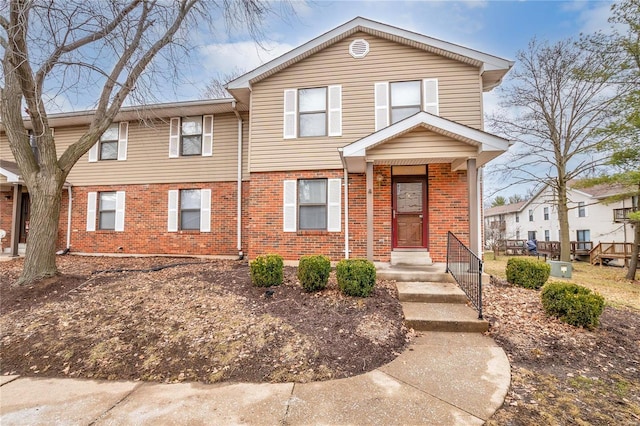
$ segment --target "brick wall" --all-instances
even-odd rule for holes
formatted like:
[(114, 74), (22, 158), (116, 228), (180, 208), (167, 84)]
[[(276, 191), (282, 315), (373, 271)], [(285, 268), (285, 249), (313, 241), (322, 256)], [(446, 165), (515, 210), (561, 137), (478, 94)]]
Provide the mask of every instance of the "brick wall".
[[(238, 254), (236, 229), (237, 182), (217, 182), (210, 183), (129, 185), (73, 187), (73, 203), (71, 249), (76, 252), (101, 253), (218, 255), (234, 255)], [(211, 232), (202, 232), (195, 230), (167, 232), (168, 208), (168, 191), (178, 189), (204, 189), (211, 188)], [(88, 192), (125, 191), (125, 224), (123, 232), (106, 230), (86, 231), (87, 199)], [(249, 192), (249, 182), (243, 182), (243, 208), (246, 209), (246, 197)], [(246, 241), (247, 223), (243, 217), (243, 241)], [(61, 222), (66, 222), (66, 211), (63, 207)]]

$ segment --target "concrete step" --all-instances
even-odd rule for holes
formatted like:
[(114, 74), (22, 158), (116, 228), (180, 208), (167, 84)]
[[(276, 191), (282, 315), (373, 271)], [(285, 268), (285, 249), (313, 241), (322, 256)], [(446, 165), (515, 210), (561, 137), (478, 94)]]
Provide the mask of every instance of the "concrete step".
[(478, 319), (478, 315), (476, 311), (469, 306), (456, 303), (433, 303), (403, 302), (402, 304), (406, 325), (418, 331), (436, 331), (459, 332), (485, 332), (489, 330), (489, 325), (487, 321)]
[(447, 303), (453, 303), (466, 304), (468, 299), (464, 292), (454, 283), (444, 282), (396, 282), (400, 302)]
[(447, 273), (445, 264), (435, 263), (431, 265), (421, 266), (393, 265), (380, 263), (376, 265), (377, 267), (377, 277), (381, 279), (392, 280), (399, 282), (454, 282), (453, 278)]
[(430, 256), (429, 251), (425, 250), (410, 250), (394, 249), (391, 253), (391, 265), (425, 266), (429, 266), (433, 264), (433, 262)]

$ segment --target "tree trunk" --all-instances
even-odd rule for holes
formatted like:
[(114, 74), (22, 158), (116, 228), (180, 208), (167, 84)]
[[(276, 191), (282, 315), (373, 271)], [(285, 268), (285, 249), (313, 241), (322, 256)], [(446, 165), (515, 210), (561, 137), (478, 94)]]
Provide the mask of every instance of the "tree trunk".
[(638, 264), (638, 260), (640, 244), (640, 222), (633, 223), (635, 232), (634, 233), (634, 244), (632, 250), (629, 268), (627, 272), (626, 279), (635, 280)]
[(558, 216), (560, 235), (560, 261), (570, 262), (570, 233), (568, 217), (568, 212), (566, 190), (566, 186), (559, 185), (558, 192), (558, 202), (557, 206), (558, 210)]
[(53, 276), (57, 274), (56, 259), (55, 255), (59, 224), (60, 210), (62, 194), (61, 190), (62, 184), (57, 182), (55, 178), (41, 175), (37, 177), (37, 185), (29, 188), (31, 206), (30, 215), (30, 225), (27, 243), (25, 261), (22, 273), (15, 285), (27, 284), (44, 278)]

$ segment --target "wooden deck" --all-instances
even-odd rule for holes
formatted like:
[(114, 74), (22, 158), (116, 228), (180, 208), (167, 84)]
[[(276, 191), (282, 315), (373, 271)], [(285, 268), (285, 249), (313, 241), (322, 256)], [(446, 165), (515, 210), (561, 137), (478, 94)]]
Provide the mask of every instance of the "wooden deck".
[[(633, 248), (633, 243), (620, 243), (612, 242), (610, 243), (600, 243), (590, 251), (589, 255), (591, 264), (596, 265), (594, 264), (606, 265), (614, 259), (623, 259), (626, 266), (630, 260)], [(640, 254), (639, 259), (640, 261)]]

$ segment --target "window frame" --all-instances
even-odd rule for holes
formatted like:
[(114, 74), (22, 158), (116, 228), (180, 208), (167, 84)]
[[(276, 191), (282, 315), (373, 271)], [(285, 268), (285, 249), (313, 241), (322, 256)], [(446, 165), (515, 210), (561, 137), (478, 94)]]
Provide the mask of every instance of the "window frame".
[(544, 230), (544, 237), (546, 242), (550, 241), (550, 231), (548, 230)]
[[(580, 230), (576, 230), (576, 241), (579, 242), (586, 242), (590, 241), (590, 229), (578, 229)], [(589, 237), (587, 240), (585, 237), (585, 235)]]
[[(97, 214), (98, 218), (97, 229), (100, 230), (115, 231), (116, 227), (117, 197), (117, 191), (102, 191), (98, 193), (98, 205)], [(103, 209), (103, 196), (108, 194), (112, 194), (114, 198), (114, 208), (109, 210)], [(113, 213), (113, 227), (103, 227), (103, 213)]]
[(528, 231), (528, 240), (537, 240), (536, 237), (536, 231)]
[[(180, 142), (179, 151), (181, 157), (186, 157), (203, 156), (204, 117), (203, 115), (197, 116), (188, 116), (180, 117), (180, 128), (179, 126), (180, 135), (179, 144)], [(199, 136), (200, 143), (199, 146), (199, 153), (184, 154), (184, 136), (190, 137)], [(185, 135), (183, 128), (184, 123), (186, 119), (193, 119), (199, 117), (200, 119), (200, 133), (187, 134)]]
[[(423, 111), (424, 97), (423, 80), (402, 80), (398, 81), (390, 81), (389, 84), (389, 125), (392, 125), (409, 117), (422, 111)], [(393, 86), (401, 84), (403, 83), (417, 83), (418, 87), (419, 99), (419, 103), (416, 105), (411, 105), (395, 106), (394, 108), (393, 101)], [(393, 120), (393, 111), (402, 108), (413, 108), (417, 106), (417, 111), (396, 121)]]
[[(98, 161), (109, 161), (118, 160), (118, 155), (120, 136), (120, 123), (112, 123), (107, 130), (101, 135), (99, 140), (98, 155)], [(115, 144), (115, 156), (112, 158), (105, 158), (103, 154), (103, 146), (106, 144)], [(107, 131), (112, 129), (115, 128), (116, 134), (116, 139), (102, 139), (107, 132)]]
[[(297, 231), (328, 231), (328, 226), (329, 220), (328, 216), (329, 212), (328, 187), (329, 183), (327, 178), (312, 178), (308, 179), (297, 179), (297, 186), (296, 196), (297, 206)], [(324, 203), (314, 202), (302, 202), (300, 195), (302, 188), (301, 182), (306, 181), (324, 181)], [(302, 212), (305, 207), (320, 207), (320, 206), (324, 207), (324, 227), (301, 227), (302, 219)]]
[(529, 209), (528, 213), (529, 217), (529, 222), (533, 222), (534, 220), (534, 214), (533, 209)]
[(515, 216), (515, 222), (518, 223), (519, 223), (519, 216), (517, 213)]
[(586, 217), (586, 203), (584, 202), (578, 202), (578, 205), (577, 216), (580, 218)]
[(550, 216), (549, 215), (549, 207), (544, 207), (543, 210), (543, 219), (547, 221), (548, 221)]
[[(329, 86), (319, 86), (317, 87), (306, 87), (297, 89), (297, 97), (296, 101), (298, 106), (296, 119), (297, 121), (297, 138), (328, 137), (329, 117)], [(301, 111), (301, 93), (306, 90), (318, 90), (323, 88), (324, 92), (324, 100), (325, 110), (319, 110)], [(322, 134), (302, 135), (302, 121), (301, 119), (303, 115), (313, 115), (320, 114), (324, 112), (324, 131)]]
[[(186, 188), (184, 189), (180, 189), (178, 193), (178, 212), (179, 216), (178, 218), (179, 230), (188, 231), (200, 231), (201, 229), (200, 218), (202, 214), (202, 190), (198, 188)], [(187, 191), (191, 191), (189, 192), (198, 191), (198, 208), (183, 208), (183, 193)], [(198, 213), (198, 218), (197, 227), (191, 228), (187, 228), (183, 226), (183, 213), (185, 212), (193, 213), (196, 212)]]

